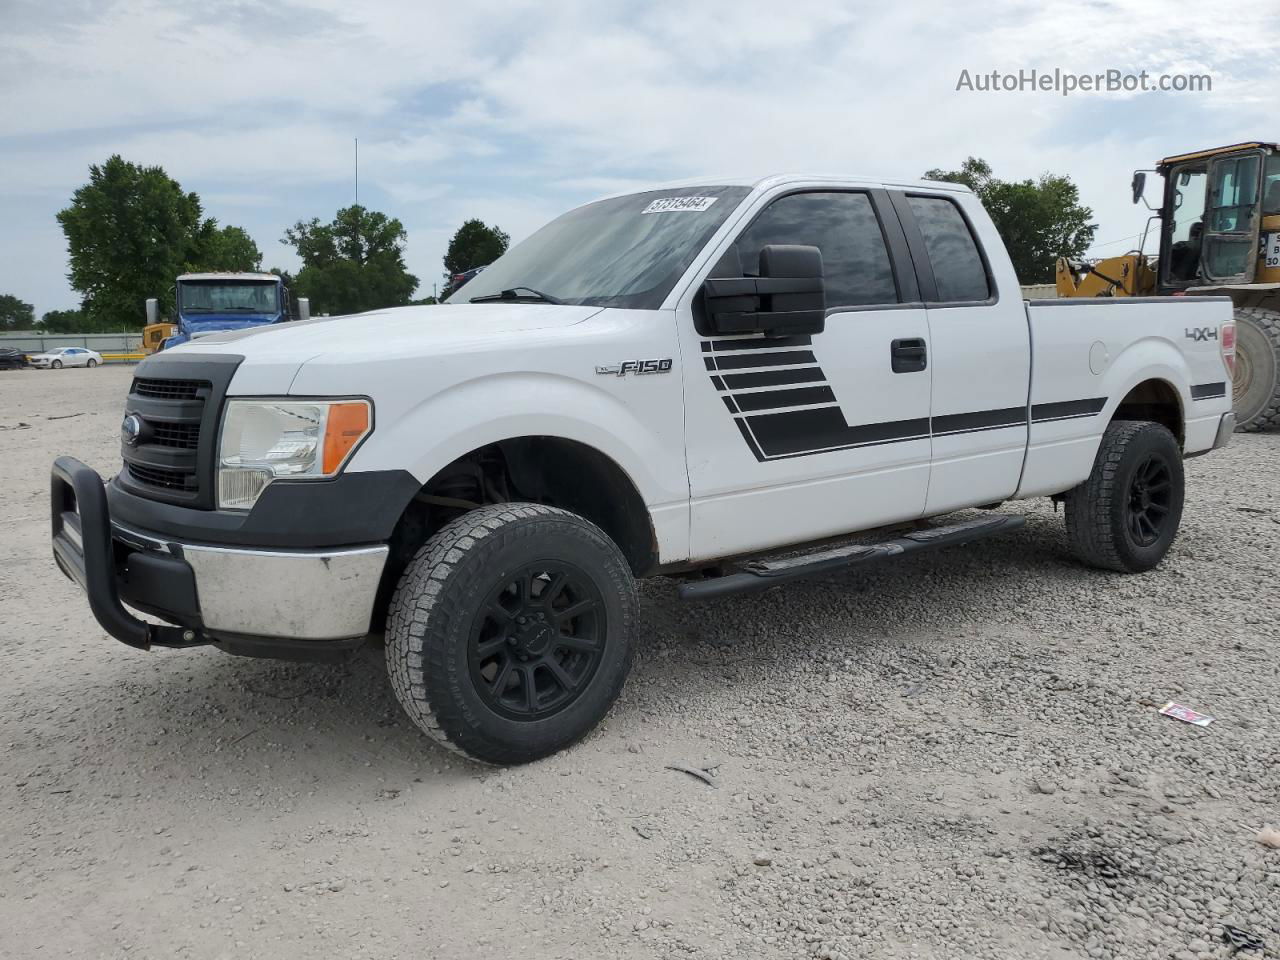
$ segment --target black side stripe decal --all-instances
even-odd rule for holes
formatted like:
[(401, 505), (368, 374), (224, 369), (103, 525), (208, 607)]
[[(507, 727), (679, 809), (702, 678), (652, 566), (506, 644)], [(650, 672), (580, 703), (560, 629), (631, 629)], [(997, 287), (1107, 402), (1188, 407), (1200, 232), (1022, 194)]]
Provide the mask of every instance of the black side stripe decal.
[(1024, 425), (1026, 421), (1026, 406), (958, 414), (953, 414), (932, 418), (932, 435), (944, 435), (1010, 427)]
[(770, 457), (929, 438), (928, 418), (852, 426), (848, 425), (839, 407), (825, 407), (806, 410), (749, 416), (745, 418), (761, 449)]
[(713, 381), (718, 381), (716, 389), (724, 389), (726, 385), (731, 389), (780, 386), (800, 383), (823, 382), (825, 377), (820, 367), (786, 369), (726, 375), (722, 378), (714, 376)]
[(712, 348), (717, 352), (762, 349), (774, 349), (786, 347), (811, 346), (812, 342), (811, 336), (793, 336), (791, 337), (756, 338), (733, 340), (720, 340), (712, 341)]
[(1106, 406), (1107, 397), (1039, 404), (1033, 405), (1031, 409), (1031, 418), (1033, 422), (1041, 422), (1093, 416), (1098, 414)]
[[(982, 431), (1024, 427), (1029, 424), (1096, 416), (1106, 407), (1106, 397), (1036, 404), (1029, 411), (1023, 406), (850, 426), (811, 349), (778, 349), (811, 346), (811, 337), (751, 338), (703, 341), (704, 362), (711, 379), (753, 455), (760, 461)], [(1225, 395), (1225, 383), (1193, 386), (1193, 399)], [(735, 392), (749, 388), (790, 387), (796, 384), (813, 384), (787, 389)], [(750, 371), (718, 375), (731, 370)], [(789, 369), (759, 369), (784, 366)]]
[(1191, 387), (1191, 396), (1193, 401), (1222, 398), (1226, 396), (1226, 382), (1217, 382), (1195, 385)]
[(745, 412), (820, 404), (832, 404), (836, 402), (835, 394), (828, 385), (795, 389), (763, 391), (737, 394), (735, 398), (740, 409)]
[(777, 352), (756, 352), (752, 350), (734, 354), (723, 354), (707, 360), (708, 369), (717, 369), (722, 371), (749, 368), (806, 364), (816, 364), (816, 358), (812, 351), (804, 350)]

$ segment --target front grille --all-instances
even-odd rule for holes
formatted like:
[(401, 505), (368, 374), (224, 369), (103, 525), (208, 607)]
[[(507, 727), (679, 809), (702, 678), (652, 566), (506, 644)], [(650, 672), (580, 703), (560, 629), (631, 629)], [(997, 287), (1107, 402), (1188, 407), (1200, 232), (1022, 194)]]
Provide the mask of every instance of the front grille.
[(194, 450), (198, 448), (200, 429), (200, 423), (176, 423), (154, 422), (150, 424), (150, 433), (149, 442), (159, 445), (173, 448)]
[(128, 463), (127, 468), (130, 476), (140, 483), (168, 490), (184, 492), (196, 492), (199, 488), (196, 476), (192, 473), (176, 470), (143, 465), (135, 463)]
[(197, 398), (202, 383), (198, 381), (144, 378), (135, 378), (132, 392), (139, 396), (161, 399), (186, 400), (193, 400)]
[(243, 357), (234, 355), (189, 355), (179, 351), (172, 355), (167, 351), (147, 357), (137, 368), (125, 406), (124, 417), (141, 419), (141, 430), (134, 432), (135, 423), (129, 421), (122, 435), (121, 451), (124, 467), (117, 475), (117, 484), (133, 496), (201, 510), (215, 509), (214, 472), (218, 421), (229, 384)]

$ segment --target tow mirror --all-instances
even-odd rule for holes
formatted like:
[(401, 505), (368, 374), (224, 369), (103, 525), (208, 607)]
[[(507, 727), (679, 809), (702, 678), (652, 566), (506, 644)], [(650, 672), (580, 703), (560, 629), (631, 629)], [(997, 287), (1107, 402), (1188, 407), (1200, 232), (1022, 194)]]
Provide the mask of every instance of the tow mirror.
[(1142, 200), (1144, 194), (1146, 178), (1146, 173), (1143, 171), (1135, 171), (1131, 184), (1132, 194), (1132, 201), (1135, 205)]
[(703, 284), (708, 332), (713, 335), (760, 333), (773, 336), (821, 333), (825, 328), (825, 289), (822, 256), (817, 246), (777, 244), (765, 246), (760, 253), (758, 277), (707, 278)]
[(145, 301), (146, 322), (148, 326), (158, 323), (158, 300), (155, 298), (150, 298)]
[(310, 313), (309, 298), (302, 297), (297, 299), (298, 320), (305, 321), (310, 319)]

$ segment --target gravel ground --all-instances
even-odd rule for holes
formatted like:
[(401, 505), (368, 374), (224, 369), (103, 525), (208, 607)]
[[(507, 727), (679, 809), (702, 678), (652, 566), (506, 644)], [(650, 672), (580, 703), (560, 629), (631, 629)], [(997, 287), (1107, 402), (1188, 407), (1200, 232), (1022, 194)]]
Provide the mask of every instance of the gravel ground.
[[(682, 606), (664, 580), (644, 585), (642, 651), (632, 680), (607, 722), (576, 749), (531, 766), (507, 770), (474, 768), (432, 746), (400, 714), (375, 648), (342, 668), (243, 660), (214, 651), (139, 653), (104, 637), (76, 589), (56, 572), (47, 547), (47, 465), (56, 454), (73, 453), (105, 472), (115, 469), (118, 418), (129, 370), (0, 373), (0, 624), (5, 645), (0, 718), (0, 955), (18, 957), (555, 957), (1228, 958), (1224, 923), (1253, 933), (1280, 956), (1280, 852), (1257, 841), (1264, 825), (1280, 826), (1279, 626), (1280, 436), (1238, 435), (1225, 453), (1188, 462), (1189, 500), (1181, 538), (1159, 571), (1135, 578), (1084, 570), (1069, 557), (1060, 519), (1048, 503), (1019, 504), (1028, 527), (1003, 539), (903, 561), (876, 573), (792, 586), (752, 598)], [(1169, 698), (1218, 717), (1204, 729), (1156, 714)]]

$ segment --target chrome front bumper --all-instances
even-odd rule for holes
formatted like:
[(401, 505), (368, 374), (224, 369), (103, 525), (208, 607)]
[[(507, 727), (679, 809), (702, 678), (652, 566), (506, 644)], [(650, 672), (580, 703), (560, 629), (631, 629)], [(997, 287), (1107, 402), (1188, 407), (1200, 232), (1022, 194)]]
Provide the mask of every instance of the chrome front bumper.
[(306, 640), (332, 640), (362, 636), (368, 632), (379, 581), (390, 550), (384, 545), (352, 548), (286, 551), (218, 547), (169, 541), (112, 523), (112, 539), (143, 551), (160, 551), (184, 560), (192, 569), (203, 626), (211, 632)]
[[(101, 476), (74, 458), (61, 457), (54, 463), (51, 478), (51, 533), (53, 553), (59, 568), (85, 591), (95, 618), (108, 633), (125, 644), (143, 649), (217, 643), (234, 652), (310, 660), (323, 647), (350, 647), (368, 632), (379, 584), (390, 551), (386, 545), (296, 550), (277, 550), (184, 543), (112, 522)], [(167, 621), (158, 624), (135, 616), (125, 605)]]

